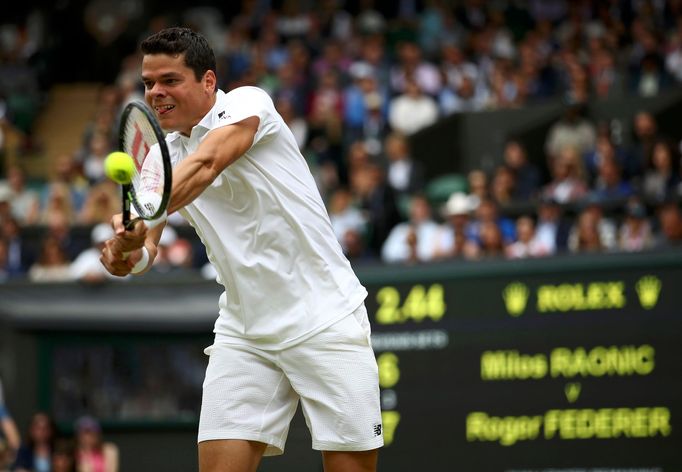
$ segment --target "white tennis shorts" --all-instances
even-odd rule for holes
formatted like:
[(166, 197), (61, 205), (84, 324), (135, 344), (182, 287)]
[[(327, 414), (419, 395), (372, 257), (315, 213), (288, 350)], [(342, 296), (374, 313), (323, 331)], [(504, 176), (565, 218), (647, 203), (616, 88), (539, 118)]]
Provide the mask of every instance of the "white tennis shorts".
[(284, 350), (266, 351), (249, 346), (232, 344), (215, 344), (206, 349), (209, 359), (203, 390), (198, 440), (241, 439), (266, 443), (265, 456), (283, 454), (290, 423), (300, 399), (305, 419), (312, 436), (312, 449), (335, 451), (359, 451), (375, 449), (383, 445), (377, 366), (370, 343), (370, 327), (365, 307), (363, 303), (353, 313), (304, 341)]

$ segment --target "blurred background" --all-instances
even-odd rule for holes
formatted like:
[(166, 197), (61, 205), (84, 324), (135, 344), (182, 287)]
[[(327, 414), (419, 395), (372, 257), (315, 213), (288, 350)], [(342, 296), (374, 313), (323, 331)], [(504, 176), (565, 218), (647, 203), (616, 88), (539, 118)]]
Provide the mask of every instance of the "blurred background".
[[(220, 288), (197, 235), (179, 215), (172, 216), (152, 272), (134, 280), (109, 278), (98, 261), (99, 247), (110, 236), (109, 219), (120, 207), (119, 188), (104, 177), (103, 158), (117, 147), (117, 121), (126, 102), (143, 98), (138, 43), (166, 26), (186, 25), (206, 35), (217, 56), (219, 86), (224, 90), (251, 84), (265, 89), (292, 130), (318, 184), (340, 244), (370, 293), (368, 300), (380, 373), (386, 440), (379, 470), (455, 470), (486, 471), (557, 470), (682, 471), (674, 412), (682, 397), (679, 373), (681, 278), (682, 1), (676, 0), (422, 0), (247, 0), (228, 2), (42, 0), (1, 6), (0, 24), (0, 470), (86, 470), (88, 461), (104, 461), (124, 471), (196, 471), (195, 435), (204, 367)], [(265, 460), (261, 470), (322, 470), (299, 412), (284, 457)]]

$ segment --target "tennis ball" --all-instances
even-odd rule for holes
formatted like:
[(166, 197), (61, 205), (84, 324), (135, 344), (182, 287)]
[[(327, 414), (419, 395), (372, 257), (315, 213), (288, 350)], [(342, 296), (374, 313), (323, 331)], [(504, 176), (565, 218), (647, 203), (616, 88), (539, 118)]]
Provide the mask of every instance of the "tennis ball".
[(112, 180), (120, 184), (126, 184), (131, 182), (136, 171), (135, 164), (132, 157), (124, 152), (117, 151), (111, 153), (106, 157), (104, 165), (106, 175)]

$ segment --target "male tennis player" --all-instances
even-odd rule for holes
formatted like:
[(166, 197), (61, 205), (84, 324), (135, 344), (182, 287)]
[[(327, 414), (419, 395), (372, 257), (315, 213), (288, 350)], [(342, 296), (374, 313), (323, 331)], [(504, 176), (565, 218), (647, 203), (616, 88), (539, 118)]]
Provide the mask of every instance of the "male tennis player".
[[(263, 455), (282, 454), (289, 426), (300, 399), (315, 449), (322, 451), (325, 472), (375, 471), (378, 448), (383, 445), (377, 369), (369, 338), (370, 330), (364, 302), (367, 293), (354, 274), (335, 237), (324, 204), (294, 138), (264, 91), (254, 87), (241, 87), (226, 93), (216, 88), (215, 57), (205, 38), (185, 28), (169, 28), (147, 38), (142, 44), (142, 75), (146, 100), (168, 134), (166, 138), (174, 167), (173, 190), (168, 213), (178, 210), (197, 231), (226, 291), (220, 298), (214, 344), (205, 350), (209, 357), (203, 392), (198, 438), (200, 471), (255, 471)], [(152, 264), (163, 224), (147, 231), (141, 222), (132, 231), (124, 232), (119, 214), (112, 221), (116, 234), (102, 251), (102, 262), (113, 275), (144, 272)], [(126, 260), (123, 252), (132, 252)]]

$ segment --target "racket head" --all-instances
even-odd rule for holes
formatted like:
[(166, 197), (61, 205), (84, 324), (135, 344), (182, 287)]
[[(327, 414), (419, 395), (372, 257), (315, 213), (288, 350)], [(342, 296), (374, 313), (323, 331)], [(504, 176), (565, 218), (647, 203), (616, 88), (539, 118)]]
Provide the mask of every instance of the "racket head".
[(163, 216), (169, 203), (172, 186), (172, 168), (169, 153), (164, 134), (153, 113), (142, 101), (132, 101), (126, 105), (121, 116), (119, 132), (119, 148), (133, 158), (136, 168), (130, 183), (123, 186), (124, 223), (128, 223), (126, 219), (126, 206), (132, 206), (140, 219), (147, 220), (155, 220)]

